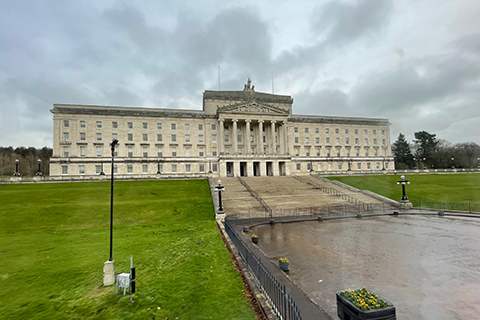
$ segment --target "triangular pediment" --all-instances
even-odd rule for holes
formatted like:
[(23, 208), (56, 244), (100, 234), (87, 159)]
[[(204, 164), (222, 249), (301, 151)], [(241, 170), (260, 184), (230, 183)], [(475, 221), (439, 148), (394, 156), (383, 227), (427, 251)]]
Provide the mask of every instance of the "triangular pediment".
[(221, 107), (218, 110), (219, 113), (238, 114), (262, 114), (262, 115), (266, 114), (275, 115), (288, 115), (288, 111), (282, 109), (277, 107), (252, 101), (253, 102), (244, 103), (233, 105)]

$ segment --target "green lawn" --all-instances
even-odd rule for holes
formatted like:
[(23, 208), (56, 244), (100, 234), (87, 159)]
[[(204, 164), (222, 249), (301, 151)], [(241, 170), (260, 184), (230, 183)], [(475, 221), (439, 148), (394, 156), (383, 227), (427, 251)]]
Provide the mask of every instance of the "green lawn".
[[(405, 177), (411, 182), (406, 187), (407, 195), (410, 201), (415, 205), (421, 201), (436, 202), (461, 203), (475, 202), (480, 204), (480, 174), (476, 173), (469, 173), (467, 174), (410, 175)], [(355, 187), (362, 190), (369, 190), (395, 200), (400, 200), (402, 195), (402, 186), (395, 183), (400, 179), (400, 175), (370, 175), (368, 176), (358, 176), (330, 177), (328, 179), (337, 180)]]
[(117, 272), (129, 272), (129, 257), (133, 256), (137, 274), (137, 291), (134, 295), (134, 303), (129, 305), (129, 296), (116, 295), (114, 286), (102, 287), (103, 264), (109, 257), (110, 185), (109, 181), (15, 185), (0, 185), (0, 314), (2, 319), (172, 319), (256, 319), (245, 294), (242, 281), (230, 260), (230, 256), (216, 227), (207, 180), (179, 181), (115, 181), (114, 204), (114, 230), (113, 253)]

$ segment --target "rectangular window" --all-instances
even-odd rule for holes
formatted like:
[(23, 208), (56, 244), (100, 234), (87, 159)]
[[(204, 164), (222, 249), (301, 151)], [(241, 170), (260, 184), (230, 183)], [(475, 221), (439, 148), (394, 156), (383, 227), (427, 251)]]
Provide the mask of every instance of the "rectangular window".
[(132, 146), (128, 146), (127, 149), (127, 156), (130, 158), (134, 157), (133, 156), (133, 148)]
[(79, 173), (80, 175), (84, 175), (85, 173), (85, 165), (79, 165), (78, 170), (79, 168)]
[(132, 164), (128, 164), (127, 167), (127, 172), (128, 174), (132, 174), (133, 172), (133, 166)]
[(102, 141), (102, 133), (96, 133), (96, 141)]
[(328, 136), (326, 139), (326, 144), (330, 144), (330, 139)]
[(157, 129), (160, 130), (162, 129), (162, 123), (157, 123)]
[(129, 141), (133, 141), (133, 134), (132, 133), (128, 133), (127, 136), (127, 140)]
[(80, 126), (81, 128), (85, 128), (86, 126), (86, 121), (80, 121)]
[(310, 156), (310, 148), (306, 148), (305, 151), (306, 149), (306, 155), (307, 157)]
[(177, 164), (173, 164), (171, 165), (172, 171), (172, 173), (176, 173), (177, 171)]
[(385, 130), (382, 130), (382, 135), (385, 135)]
[(358, 134), (358, 129), (355, 129), (355, 134)]
[(237, 135), (237, 142), (241, 143), (242, 141), (242, 136), (241, 135)]
[(86, 139), (86, 133), (80, 133), (80, 139), (81, 141), (85, 141)]
[(320, 150), (322, 150), (320, 148), (316, 148), (316, 154), (319, 158), (320, 154)]
[(218, 148), (214, 147), (212, 149), (212, 156), (217, 156), (217, 149)]
[(320, 144), (320, 138), (318, 137), (315, 138), (315, 143), (318, 144)]
[(294, 133), (298, 133), (298, 127), (294, 127)]
[(172, 134), (171, 136), (171, 140), (172, 142), (176, 142), (176, 134)]
[(86, 147), (84, 146), (80, 146), (80, 157), (85, 157), (86, 155)]
[(95, 172), (96, 174), (100, 174), (101, 172), (101, 165), (95, 165)]
[(149, 141), (148, 140), (148, 134), (142, 134), (142, 140), (145, 142)]
[(296, 166), (296, 170), (299, 171), (301, 170), (301, 163), (297, 163)]
[(70, 127), (69, 126), (69, 120), (64, 120), (63, 122), (63, 126), (66, 128)]
[(335, 130), (335, 134), (339, 134), (339, 129), (337, 127)]
[(199, 143), (203, 143), (204, 141), (204, 136), (203, 135), (199, 135)]
[(254, 141), (254, 137), (252, 134), (250, 137), (250, 142), (253, 143)]
[(118, 140), (118, 134), (116, 133), (112, 133), (112, 142), (114, 140)]
[(204, 147), (199, 147), (199, 155), (200, 157), (204, 157)]
[(364, 145), (368, 145), (368, 138), (365, 138), (364, 141)]
[(376, 135), (377, 134), (376, 130), (373, 130), (373, 135)]
[(96, 149), (96, 153), (97, 157), (101, 157), (102, 155), (102, 148), (103, 150), (102, 146), (97, 146)]
[(349, 138), (346, 138), (345, 141), (346, 145), (349, 145)]
[(218, 170), (218, 166), (215, 162), (213, 165), (212, 163), (212, 170), (213, 172), (217, 172)]
[(368, 133), (368, 131), (366, 130), (364, 130), (364, 135), (367, 135)]
[(127, 122), (127, 125), (128, 129), (133, 129), (133, 122)]
[(176, 130), (176, 123), (171, 123), (171, 130)]
[(199, 172), (203, 172), (201, 173), (205, 172), (205, 165), (204, 164), (200, 164), (199, 167)]
[(357, 166), (358, 170), (361, 170), (361, 163), (357, 163)]
[(299, 137), (295, 137), (294, 139), (294, 143), (297, 144), (299, 143)]
[(64, 175), (68, 174), (68, 166), (64, 165), (62, 167), (62, 174)]
[(185, 149), (185, 157), (190, 157), (191, 155), (191, 148), (190, 146), (186, 146)]
[(369, 149), (365, 150), (365, 156), (368, 157), (369, 155), (369, 150), (367, 150)]
[(198, 130), (201, 131), (203, 131), (203, 124), (199, 124), (198, 126)]
[(118, 123), (116, 122), (112, 122), (112, 128), (114, 129), (118, 128)]
[(340, 138), (336, 138), (335, 141), (336, 141), (336, 145), (340, 145)]
[(217, 135), (215, 134), (213, 135), (212, 136), (212, 142), (216, 143), (217, 141)]
[(338, 170), (342, 170), (342, 163), (338, 163)]
[(190, 143), (190, 135), (185, 135), (185, 143)]
[(309, 137), (305, 137), (305, 144), (309, 144)]
[(187, 173), (191, 173), (191, 165), (190, 164), (186, 164), (185, 167), (185, 172)]
[(299, 147), (295, 147), (297, 148), (294, 148), (295, 156), (299, 156), (299, 152), (300, 148)]
[(377, 139), (374, 139), (374, 145), (377, 145)]
[(322, 169), (322, 165), (323, 164), (319, 163), (317, 165), (317, 171), (321, 171)]
[(355, 138), (355, 145), (359, 145), (359, 138)]
[(102, 129), (102, 122), (100, 121), (96, 121), (96, 128), (100, 129), (101, 127)]
[(144, 158), (148, 157), (148, 147), (143, 147), (142, 149), (142, 153), (143, 157), (146, 157)]
[(185, 129), (186, 131), (190, 130), (190, 124), (185, 124)]
[(382, 145), (385, 145), (386, 144), (386, 140), (384, 139), (382, 139)]
[(312, 171), (312, 164), (311, 163), (307, 163), (307, 171)]
[(340, 151), (341, 150), (337, 149), (337, 157), (340, 157)]
[(309, 128), (305, 128), (305, 133), (308, 133), (309, 132)]
[(157, 141), (160, 142), (162, 141), (162, 134), (157, 134)]
[(143, 129), (148, 129), (148, 123), (144, 122), (142, 124)]
[(176, 157), (177, 155), (177, 148), (175, 147), (171, 147), (171, 151), (172, 157)]
[(330, 163), (328, 163), (328, 170), (331, 171), (332, 169), (332, 164)]
[(113, 172), (115, 174), (117, 174), (118, 170), (118, 169), (117, 165), (114, 165)]
[(379, 170), (380, 168), (380, 163), (376, 163), (376, 169)]
[(216, 129), (216, 124), (212, 124), (211, 127), (212, 131), (215, 131)]
[(325, 133), (328, 134), (329, 134), (329, 128), (325, 128)]
[(69, 134), (68, 132), (64, 132), (63, 135), (63, 141), (68, 142), (69, 140)]
[(225, 135), (225, 143), (229, 143), (229, 135)]
[(157, 147), (157, 157), (161, 158), (162, 156), (163, 158), (163, 148), (159, 147), (158, 149)]
[(319, 132), (319, 128), (315, 128), (315, 133), (318, 134)]
[(147, 174), (148, 172), (148, 166), (147, 164), (143, 164), (142, 167), (142, 172), (143, 174)]
[(371, 164), (369, 163), (367, 163), (367, 169), (370, 170), (371, 168)]
[(69, 157), (69, 148), (68, 146), (64, 146), (63, 149), (63, 157)]
[(345, 134), (348, 134), (349, 133), (349, 129), (345, 129)]

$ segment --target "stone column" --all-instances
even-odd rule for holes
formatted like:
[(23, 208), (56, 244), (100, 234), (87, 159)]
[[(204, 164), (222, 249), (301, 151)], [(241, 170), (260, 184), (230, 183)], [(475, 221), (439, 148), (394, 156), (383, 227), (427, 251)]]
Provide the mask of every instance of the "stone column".
[(278, 130), (279, 130), (280, 154), (286, 154), (285, 149), (285, 144), (286, 144), (284, 132), (285, 128), (285, 122), (281, 122), (281, 123)]
[(271, 145), (271, 154), (276, 154), (276, 150), (275, 135), (275, 125), (276, 121), (271, 121), (271, 140), (272, 138)]
[(250, 124), (251, 120), (247, 119), (246, 121), (245, 119), (246, 127), (246, 141), (245, 139), (246, 145), (246, 154), (249, 155), (251, 154), (251, 147), (250, 134), (251, 136), (250, 129)]
[(233, 143), (233, 153), (236, 154), (238, 153), (238, 145), (237, 130), (237, 126), (238, 120), (234, 119), (233, 121), (232, 119), (233, 125), (233, 131), (232, 135)]
[(259, 154), (263, 154), (264, 153), (263, 144), (263, 120), (259, 120), (258, 122), (259, 122), (258, 126), (259, 132), (259, 140), (258, 144)]
[(221, 156), (224, 152), (224, 120), (222, 119), (220, 120), (219, 121), (219, 139), (218, 141), (219, 153)]

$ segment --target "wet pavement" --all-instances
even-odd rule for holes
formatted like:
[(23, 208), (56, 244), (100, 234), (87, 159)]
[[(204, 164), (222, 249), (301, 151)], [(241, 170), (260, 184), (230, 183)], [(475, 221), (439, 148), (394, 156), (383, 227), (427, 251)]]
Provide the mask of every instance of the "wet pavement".
[(480, 319), (480, 219), (411, 215), (353, 218), (331, 220), (302, 222), (257, 226), (251, 231), (260, 236), (259, 247), (267, 257), (275, 260), (282, 256), (288, 257), (291, 263), (290, 279), (298, 285), (317, 303), (326, 311), (336, 318), (336, 307), (335, 292), (346, 289), (357, 289), (365, 285), (368, 289), (392, 302), (396, 307), (397, 319), (411, 320), (424, 319), (446, 320), (457, 319)]

